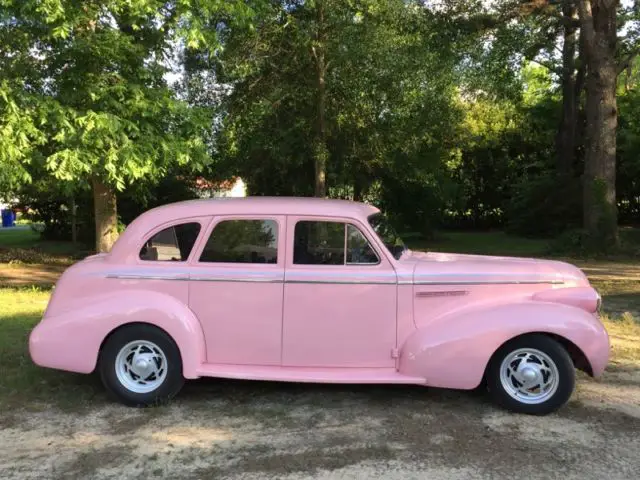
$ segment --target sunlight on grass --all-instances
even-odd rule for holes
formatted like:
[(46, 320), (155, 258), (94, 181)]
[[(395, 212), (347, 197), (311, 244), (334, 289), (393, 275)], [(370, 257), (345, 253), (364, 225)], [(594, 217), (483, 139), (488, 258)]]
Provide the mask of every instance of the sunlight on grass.
[(603, 322), (609, 334), (612, 346), (610, 367), (616, 368), (628, 364), (635, 364), (640, 363), (640, 322), (631, 313), (626, 312), (619, 317), (612, 319), (604, 317)]
[(40, 320), (49, 299), (50, 291), (32, 287), (18, 289), (0, 288), (0, 409), (15, 407), (37, 407), (38, 403), (52, 404), (61, 407), (76, 407), (97, 394), (103, 395), (101, 389), (94, 378), (89, 376), (55, 371), (38, 367), (33, 364), (28, 354), (28, 337), (31, 330)]

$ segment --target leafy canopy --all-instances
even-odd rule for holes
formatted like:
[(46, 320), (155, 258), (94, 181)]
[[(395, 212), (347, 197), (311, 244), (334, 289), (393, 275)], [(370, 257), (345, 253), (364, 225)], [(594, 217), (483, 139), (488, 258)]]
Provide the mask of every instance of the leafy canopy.
[(173, 92), (166, 79), (179, 46), (204, 47), (213, 52), (219, 48), (218, 35), (223, 28), (203, 28), (205, 23), (249, 21), (251, 9), (242, 1), (199, 2), (188, 0), (165, 1), (151, 0), (102, 0), (87, 2), (68, 0), (1, 0), (0, 5), (0, 147), (0, 182), (9, 189), (30, 178), (29, 163), (42, 162), (51, 174), (62, 180), (76, 180), (94, 176), (119, 189), (138, 178), (160, 178), (171, 163), (200, 168), (210, 160), (203, 138), (211, 123), (211, 115), (204, 109), (190, 107)]

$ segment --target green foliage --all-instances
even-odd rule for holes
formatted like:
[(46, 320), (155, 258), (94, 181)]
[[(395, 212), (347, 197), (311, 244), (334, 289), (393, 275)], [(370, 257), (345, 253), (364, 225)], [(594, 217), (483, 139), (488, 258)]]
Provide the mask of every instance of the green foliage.
[[(91, 203), (91, 194), (88, 188), (68, 182), (61, 183), (46, 175), (36, 174), (33, 182), (22, 185), (17, 191), (20, 201), (18, 206), (31, 211), (29, 218), (33, 221), (43, 225), (40, 232), (44, 240), (71, 240), (72, 206), (74, 200), (78, 206), (86, 205)], [(77, 221), (78, 225), (79, 239), (82, 243), (90, 244), (94, 241), (93, 214), (93, 209), (77, 208), (78, 217)]]
[[(534, 236), (552, 235), (581, 225), (582, 192), (577, 178), (582, 170), (583, 117), (576, 117), (577, 143), (573, 178), (557, 178), (555, 145), (562, 101), (560, 58), (555, 51), (562, 34), (561, 2), (449, 0), (425, 3), (419, 0), (229, 0), (101, 0), (86, 2), (67, 0), (2, 0), (0, 14), (0, 184), (4, 196), (34, 206), (49, 238), (69, 238), (71, 200), (82, 206), (77, 217), (83, 242), (94, 237), (89, 182), (95, 178), (118, 190), (120, 228), (148, 207), (193, 196), (193, 172), (216, 181), (239, 175), (247, 182), (250, 195), (312, 195), (314, 191), (314, 159), (326, 160), (329, 195), (366, 200), (384, 208), (399, 227), (428, 234), (438, 227), (487, 228), (507, 226), (513, 231)], [(640, 223), (640, 102), (637, 61), (631, 64), (620, 84), (618, 205), (621, 219), (629, 223)], [(637, 25), (630, 23), (619, 54), (628, 56), (636, 49)], [(637, 18), (636, 10), (620, 8), (621, 23)], [(175, 86), (166, 79), (177, 71), (185, 71)], [(319, 132), (320, 102), (325, 122)], [(324, 75), (320, 75), (319, 54), (323, 54)], [(324, 18), (317, 14), (324, 4)]]
[(560, 233), (557, 237), (550, 241), (547, 253), (558, 255), (582, 258), (636, 258), (640, 253), (640, 241), (637, 230), (629, 229), (620, 229), (620, 241), (616, 242), (610, 241), (603, 241), (602, 237), (590, 235), (585, 229), (570, 229)]
[[(32, 211), (30, 219), (43, 225), (41, 234), (44, 239), (71, 241), (72, 210), (74, 202), (76, 206), (76, 228), (78, 241), (88, 246), (95, 242), (94, 216), (93, 209), (85, 207), (91, 204), (91, 193), (88, 185), (74, 182), (57, 182), (54, 178), (34, 172), (35, 181), (22, 185), (16, 192), (20, 200), (19, 206)], [(184, 177), (187, 169), (169, 168), (166, 176), (160, 179), (136, 182), (119, 195), (119, 228), (121, 232), (126, 225), (146, 210), (164, 204), (197, 198), (194, 182)]]
[[(0, 60), (2, 108), (0, 118), (4, 133), (2, 141), (14, 146), (1, 149), (0, 166), (23, 181), (30, 176), (22, 165), (41, 160), (49, 172), (59, 180), (70, 181), (99, 176), (118, 189), (137, 179), (162, 176), (170, 163), (190, 164), (197, 169), (209, 161), (201, 135), (206, 123), (203, 113), (176, 98), (163, 79), (166, 72), (164, 53), (176, 37), (169, 33), (177, 28), (182, 1), (173, 6), (157, 1), (110, 1), (83, 3), (58, 0), (45, 2), (5, 2), (0, 19), (0, 39), (17, 37), (20, 41), (10, 41), (6, 46), (8, 54)], [(10, 179), (1, 179), (6, 186)]]
[(582, 221), (581, 185), (578, 180), (559, 176), (551, 171), (548, 171), (536, 176), (523, 178), (520, 182), (513, 187), (513, 195), (507, 209), (508, 225), (508, 230), (518, 234), (530, 236), (555, 236), (568, 229), (574, 229), (580, 226)]
[[(191, 106), (177, 96), (167, 83), (166, 78), (175, 50), (182, 42), (189, 47), (203, 47), (212, 52), (218, 51), (220, 29), (203, 27), (224, 20), (227, 27), (246, 24), (252, 16), (252, 9), (243, 1), (218, 2), (139, 0), (102, 0), (94, 2), (80, 2), (65, 0), (4, 0), (0, 12), (0, 43), (4, 46), (0, 59), (0, 184), (5, 192), (15, 191), (32, 179), (46, 189), (66, 188), (59, 181), (70, 184), (96, 177), (119, 191), (141, 180), (164, 178), (171, 165), (187, 166), (192, 170), (201, 170), (212, 161), (204, 141), (212, 120), (211, 111)], [(59, 186), (51, 186), (45, 176), (54, 176)], [(31, 177), (34, 169), (38, 171), (38, 177)]]
[[(416, 2), (368, 0), (357, 2), (326, 1), (327, 42), (323, 46), (327, 63), (326, 86), (326, 150), (321, 150), (328, 163), (328, 182), (334, 193), (340, 191), (362, 198), (376, 181), (384, 177), (398, 180), (420, 176), (437, 169), (446, 152), (444, 143), (459, 113), (452, 103), (454, 54), (442, 35), (442, 27), (416, 7)], [(239, 175), (246, 179), (252, 194), (309, 195), (313, 193), (313, 162), (315, 156), (318, 84), (314, 51), (318, 26), (313, 2), (270, 2), (254, 20), (255, 29), (233, 29), (225, 39), (225, 48), (220, 56), (212, 57), (203, 52), (189, 51), (186, 89), (189, 97), (206, 104), (216, 104), (219, 98), (206, 94), (215, 80), (229, 86), (229, 92), (220, 102), (215, 149), (220, 160), (217, 171), (221, 176)]]
[(635, 67), (625, 74), (624, 82), (626, 86), (619, 95), (618, 104), (620, 113), (617, 143), (617, 179), (616, 184), (618, 200), (618, 209), (619, 221), (623, 224), (640, 224), (640, 83), (640, 66), (637, 62)]

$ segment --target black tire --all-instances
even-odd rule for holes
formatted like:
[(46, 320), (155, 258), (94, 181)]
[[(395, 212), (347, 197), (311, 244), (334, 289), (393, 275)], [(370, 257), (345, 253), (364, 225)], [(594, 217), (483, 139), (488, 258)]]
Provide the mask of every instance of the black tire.
[[(494, 401), (499, 405), (513, 412), (535, 415), (544, 415), (557, 410), (568, 401), (575, 387), (575, 367), (568, 353), (562, 345), (550, 337), (539, 334), (531, 334), (514, 339), (506, 343), (496, 351), (489, 363), (486, 374), (487, 388)], [(508, 393), (501, 381), (501, 365), (507, 356), (519, 349), (528, 349), (536, 349), (545, 354), (554, 363), (558, 373), (557, 388), (553, 394), (539, 403), (527, 403), (518, 400)]]
[[(141, 407), (156, 405), (165, 403), (179, 392), (185, 382), (182, 373), (182, 362), (179, 350), (172, 338), (165, 332), (151, 325), (139, 324), (134, 324), (118, 329), (108, 337), (100, 353), (98, 366), (102, 382), (111, 396), (128, 406)], [(119, 352), (132, 341), (146, 341), (155, 344), (162, 352), (166, 359), (164, 378), (158, 386), (151, 391), (141, 393), (130, 390), (126, 385), (121, 382), (116, 371), (116, 362)]]

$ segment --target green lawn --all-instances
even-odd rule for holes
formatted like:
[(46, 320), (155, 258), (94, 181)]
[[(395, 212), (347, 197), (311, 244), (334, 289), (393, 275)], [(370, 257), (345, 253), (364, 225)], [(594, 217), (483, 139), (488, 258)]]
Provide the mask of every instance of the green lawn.
[(526, 256), (546, 256), (548, 249), (548, 241), (544, 240), (527, 238), (510, 235), (500, 231), (478, 232), (456, 232), (438, 232), (432, 240), (425, 239), (418, 235), (410, 234), (402, 235), (409, 248), (416, 250), (422, 250), (489, 255)]
[(54, 405), (62, 408), (79, 406), (97, 396), (104, 399), (104, 394), (96, 377), (55, 371), (38, 367), (33, 364), (28, 354), (28, 336), (33, 327), (40, 321), (50, 295), (50, 291), (34, 288), (0, 288), (0, 410), (17, 407), (36, 408), (40, 405)]
[(32, 229), (32, 228), (20, 225), (15, 227), (7, 228), (6, 227), (0, 228), (0, 246), (3, 247), (26, 248), (30, 248), (39, 243), (40, 241), (40, 237), (39, 233)]
[(28, 226), (19, 225), (11, 228), (0, 228), (0, 263), (52, 264), (70, 264), (75, 260), (83, 257), (90, 253), (89, 249), (85, 246), (67, 241), (56, 241), (42, 240), (39, 233)]

